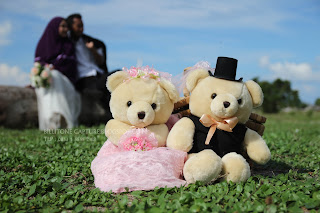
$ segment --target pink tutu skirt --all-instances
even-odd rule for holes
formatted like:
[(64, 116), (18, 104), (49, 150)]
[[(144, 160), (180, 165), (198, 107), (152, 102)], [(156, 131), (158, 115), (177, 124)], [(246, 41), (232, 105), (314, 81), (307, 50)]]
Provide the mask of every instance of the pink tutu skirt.
[(157, 187), (166, 187), (170, 188), (174, 187), (178, 187), (186, 185), (186, 181), (182, 177), (183, 167), (187, 157), (187, 153), (182, 151), (172, 149), (165, 147), (160, 147), (146, 151), (126, 151), (114, 145), (114, 144), (107, 140), (98, 153), (96, 157), (91, 164), (91, 168), (94, 178), (95, 186), (101, 190), (107, 192), (112, 191), (116, 193), (128, 191), (143, 190), (151, 190)]

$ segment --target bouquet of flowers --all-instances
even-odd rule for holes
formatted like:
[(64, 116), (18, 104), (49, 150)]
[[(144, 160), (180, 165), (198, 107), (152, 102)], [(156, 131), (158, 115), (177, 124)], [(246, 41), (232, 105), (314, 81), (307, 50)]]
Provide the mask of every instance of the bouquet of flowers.
[(124, 134), (123, 134), (119, 140), (118, 147), (119, 147), (124, 151), (148, 151), (158, 147), (158, 142), (155, 136), (152, 132), (145, 128), (136, 128), (128, 131)]
[(52, 82), (51, 73), (50, 73), (53, 68), (53, 65), (45, 64), (47, 65), (43, 66), (38, 62), (36, 62), (35, 61), (34, 66), (31, 70), (31, 75), (30, 73), (31, 81), (31, 85), (36, 88), (42, 87), (46, 88), (50, 87), (50, 85)]

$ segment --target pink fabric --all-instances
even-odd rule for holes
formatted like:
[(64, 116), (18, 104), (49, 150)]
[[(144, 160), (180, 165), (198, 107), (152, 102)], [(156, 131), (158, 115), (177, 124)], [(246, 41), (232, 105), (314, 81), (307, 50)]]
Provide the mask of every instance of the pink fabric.
[(183, 167), (187, 157), (187, 153), (177, 150), (170, 149), (166, 147), (160, 147), (147, 151), (124, 151), (116, 146), (108, 140), (107, 140), (98, 153), (96, 158), (91, 162), (91, 169), (94, 176), (94, 182), (96, 187), (103, 191), (108, 192), (111, 190), (116, 193), (125, 192), (127, 187), (129, 191), (142, 190), (151, 190), (157, 187), (178, 187), (186, 185), (186, 181), (182, 179), (182, 175)]

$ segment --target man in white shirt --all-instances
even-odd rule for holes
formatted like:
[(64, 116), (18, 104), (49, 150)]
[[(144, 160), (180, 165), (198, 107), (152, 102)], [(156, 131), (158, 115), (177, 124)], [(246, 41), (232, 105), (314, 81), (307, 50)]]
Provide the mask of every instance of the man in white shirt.
[[(83, 29), (84, 29), (81, 14), (72, 14), (66, 19), (70, 27), (71, 34), (71, 38), (74, 42), (75, 46), (77, 60), (78, 76), (77, 88), (80, 92), (86, 88), (94, 89), (99, 87), (96, 81), (101, 77), (106, 73), (109, 73), (106, 64), (106, 47), (104, 43), (83, 33)], [(104, 86), (105, 88), (105, 81)]]
[(104, 108), (108, 110), (110, 117), (111, 115), (109, 107), (110, 93), (106, 88), (106, 80), (109, 74), (106, 63), (106, 48), (105, 44), (101, 41), (97, 39), (91, 37), (83, 33), (83, 25), (82, 18), (80, 14), (72, 14), (67, 18), (67, 22), (69, 26), (70, 32), (70, 36), (74, 43), (77, 61), (77, 68), (78, 70), (76, 86), (77, 90), (82, 93), (86, 93), (86, 91), (100, 90), (104, 96), (101, 99)]

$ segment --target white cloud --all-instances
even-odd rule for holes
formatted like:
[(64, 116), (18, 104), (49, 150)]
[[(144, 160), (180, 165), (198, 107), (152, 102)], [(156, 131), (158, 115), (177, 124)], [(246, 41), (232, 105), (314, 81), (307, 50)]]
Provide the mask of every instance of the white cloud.
[(29, 78), (29, 74), (26, 73), (21, 71), (19, 67), (15, 66), (11, 67), (9, 65), (5, 64), (0, 64), (0, 85), (7, 85), (24, 86), (28, 84), (29, 84), (30, 80)]
[(10, 44), (11, 41), (8, 39), (10, 38), (8, 38), (12, 30), (12, 26), (10, 22), (9, 21), (5, 21), (1, 23), (0, 24), (0, 46), (2, 46)]
[(260, 59), (259, 64), (260, 62), (260, 66), (265, 67), (267, 67), (268, 66), (270, 62), (269, 61), (269, 57), (267, 56), (262, 56)]
[(316, 99), (319, 98), (320, 98), (320, 90), (319, 86), (317, 82), (295, 82), (297, 83), (293, 83), (292, 86), (294, 89), (299, 90), (299, 95), (302, 101), (307, 102), (305, 103), (313, 104)]
[(315, 93), (315, 90), (316, 92), (319, 88), (313, 85), (306, 84), (302, 84), (301, 87), (301, 91), (303, 91), (305, 93), (313, 93), (311, 94)]
[(2, 10), (6, 10), (15, 13), (24, 15), (26, 14), (31, 15), (42, 18), (42, 19), (49, 20), (55, 16), (58, 16), (64, 14), (69, 11), (74, 11), (75, 8), (79, 8), (80, 5), (81, 7), (81, 3), (78, 4), (77, 2), (59, 0), (55, 1), (44, 0), (40, 1), (31, 1), (27, 2), (23, 0), (17, 0), (13, 1), (5, 1), (1, 2), (1, 4)]
[[(120, 69), (123, 67), (137, 66), (139, 64), (140, 66), (151, 65), (149, 66), (156, 65), (165, 64), (169, 62), (171, 60), (158, 53), (154, 52), (152, 53), (148, 53), (136, 50), (131, 50), (133, 51), (124, 51), (126, 52), (120, 51), (113, 51), (112, 53), (108, 54), (108, 60), (111, 62), (108, 62), (108, 66), (118, 68), (116, 69)], [(160, 69), (157, 65), (156, 69)], [(124, 62), (130, 62), (129, 64)]]
[(259, 1), (259, 5), (252, 1), (242, 1), (240, 5), (237, 1), (226, 2), (207, 0), (208, 1), (198, 0), (193, 1), (177, 0), (176, 1), (166, 0), (161, 1), (155, 0), (141, 0), (137, 1), (119, 0), (114, 0), (92, 5), (81, 5), (80, 10), (91, 24), (95, 23), (111, 25), (134, 26), (178, 27), (195, 29), (200, 28), (210, 28), (214, 27), (223, 28), (244, 28), (242, 27), (251, 28), (265, 29), (269, 30), (280, 29), (279, 23), (292, 17), (284, 12), (276, 8), (271, 3)]
[(272, 72), (272, 77), (274, 78), (278, 78), (290, 80), (295, 80), (300, 81), (298, 80), (307, 81), (319, 81), (320, 79), (320, 73), (319, 71), (315, 71), (313, 70), (311, 65), (307, 63), (298, 63), (290, 62), (284, 61), (286, 62), (281, 62), (271, 63), (268, 56), (264, 56), (260, 58), (260, 66), (266, 68), (270, 71)]
[(270, 30), (281, 29), (280, 23), (297, 16), (274, 6), (274, 2), (270, 1), (261, 1), (257, 2), (248, 0), (239, 2), (237, 1), (227, 1), (198, 0), (192, 1), (178, 0), (174, 1), (168, 0), (138, 0), (134, 1), (126, 0), (113, 0), (96, 3), (85, 3), (68, 0), (70, 1), (57, 0), (53, 2), (48, 0), (44, 0), (40, 2), (18, 0), (14, 1), (8, 1), (2, 2), (2, 8), (16, 13), (33, 15), (48, 20), (57, 15), (63, 15), (65, 16), (77, 11), (83, 14), (86, 23), (108, 26), (141, 26), (174, 27), (201, 28), (210, 28), (214, 27), (227, 28), (233, 27), (236, 28), (254, 28)]

